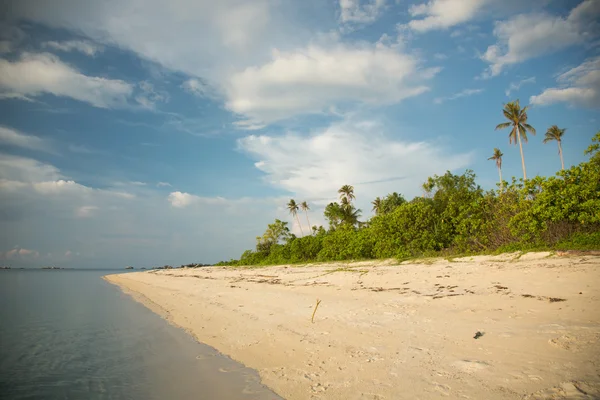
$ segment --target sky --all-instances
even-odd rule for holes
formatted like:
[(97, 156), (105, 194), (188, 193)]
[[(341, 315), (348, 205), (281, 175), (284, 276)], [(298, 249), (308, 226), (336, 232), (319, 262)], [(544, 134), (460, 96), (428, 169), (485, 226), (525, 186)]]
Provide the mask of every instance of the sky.
[[(310, 203), (310, 225), (324, 224), (323, 206), (336, 199), (339, 186), (352, 184), (365, 220), (372, 215), (370, 201), (395, 190), (409, 199), (422, 194), (421, 185), (429, 176), (472, 169), (484, 190), (496, 188), (499, 173), (490, 157), (495, 146), (503, 150), (503, 178), (523, 177), (518, 147), (509, 144), (508, 131), (493, 130), (503, 120), (502, 106), (516, 99), (529, 107), (529, 121), (538, 131), (524, 146), (527, 175), (552, 175), (561, 167), (556, 143), (542, 144), (545, 131), (553, 124), (567, 129), (563, 143), (566, 167), (585, 161), (583, 151), (600, 127), (600, 0), (515, 0), (102, 0), (1, 0), (0, 23), (0, 264), (15, 266), (44, 266), (124, 268), (213, 262), (239, 257), (276, 217), (288, 221), (294, 234), (302, 231), (284, 207), (290, 198)], [(299, 220), (307, 231), (306, 215)]]

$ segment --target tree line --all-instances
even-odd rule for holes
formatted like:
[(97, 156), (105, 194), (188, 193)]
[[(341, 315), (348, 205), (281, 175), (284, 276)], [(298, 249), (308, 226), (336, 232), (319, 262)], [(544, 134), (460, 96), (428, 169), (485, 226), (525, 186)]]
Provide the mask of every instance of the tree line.
[[(500, 176), (499, 188), (485, 191), (475, 182), (476, 176), (470, 169), (459, 175), (448, 172), (428, 178), (422, 186), (424, 194), (409, 201), (396, 192), (375, 199), (371, 202), (375, 216), (365, 221), (359, 221), (363, 212), (354, 205), (356, 197), (353, 186), (345, 185), (338, 190), (339, 200), (326, 206), (323, 214), (329, 228), (310, 226), (308, 212), (310, 208), (306, 201), (299, 204), (292, 198), (286, 206), (300, 227), (302, 236), (298, 237), (290, 232), (287, 222), (278, 219), (268, 226), (263, 235), (258, 237), (255, 249), (245, 251), (239, 260), (223, 261), (219, 265), (267, 265), (306, 262), (359, 259), (392, 258), (405, 259), (410, 257), (542, 249), (600, 249), (600, 131), (596, 134), (584, 154), (589, 155), (589, 160), (565, 170), (562, 149), (562, 139), (566, 130), (553, 125), (547, 131), (543, 143), (557, 141), (562, 169), (554, 176), (527, 178), (522, 142), (527, 143), (527, 133), (536, 134), (535, 129), (527, 123), (527, 107), (520, 108), (518, 100), (504, 105), (503, 114), (507, 121), (497, 125), (496, 130), (510, 128), (509, 143), (519, 145), (524, 178), (507, 182), (502, 179), (502, 151), (496, 147), (489, 160), (494, 160)], [(309, 230), (305, 235), (298, 215), (301, 209), (305, 214)]]

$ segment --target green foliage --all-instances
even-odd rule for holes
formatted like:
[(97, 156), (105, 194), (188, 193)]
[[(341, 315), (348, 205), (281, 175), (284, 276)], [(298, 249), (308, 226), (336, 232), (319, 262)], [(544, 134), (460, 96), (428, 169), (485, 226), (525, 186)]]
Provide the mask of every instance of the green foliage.
[(600, 131), (594, 138), (585, 153), (590, 156), (590, 160), (562, 171), (551, 177), (536, 177), (526, 181), (513, 178), (511, 183), (499, 190), (484, 191), (476, 184), (474, 171), (467, 170), (462, 176), (449, 173), (431, 177), (423, 184), (426, 197), (418, 197), (408, 202), (399, 194), (393, 193), (372, 202), (376, 215), (366, 222), (358, 222), (360, 211), (351, 203), (355, 199), (353, 186), (346, 185), (340, 189), (340, 202), (327, 205), (324, 214), (331, 229), (313, 227), (312, 234), (298, 238), (291, 234), (286, 222), (275, 220), (257, 240), (256, 251), (245, 251), (239, 260), (219, 263), (223, 265), (261, 265), (394, 257), (401, 260), (424, 255), (516, 251), (551, 249), (561, 250), (570, 249), (587, 250), (600, 249)]
[(262, 236), (256, 238), (257, 242), (256, 249), (259, 252), (264, 252), (268, 253), (273, 245), (278, 244), (282, 240), (287, 240), (290, 236), (290, 232), (286, 222), (276, 219), (274, 223), (268, 225), (268, 228)]
[(374, 217), (371, 221), (370, 232), (375, 242), (373, 248), (373, 256), (377, 258), (387, 258), (399, 256), (416, 255), (428, 250), (440, 250), (440, 244), (436, 237), (439, 229), (438, 219), (431, 201), (419, 200), (398, 206), (395, 211), (389, 214)]

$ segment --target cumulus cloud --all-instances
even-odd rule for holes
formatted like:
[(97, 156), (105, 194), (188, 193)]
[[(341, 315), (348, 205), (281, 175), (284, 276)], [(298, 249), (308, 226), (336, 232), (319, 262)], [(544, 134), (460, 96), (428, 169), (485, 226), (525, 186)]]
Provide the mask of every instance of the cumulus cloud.
[(25, 96), (38, 96), (44, 94), (50, 94), (61, 97), (68, 97), (102, 108), (112, 108), (126, 106), (128, 97), (133, 93), (133, 86), (123, 81), (97, 77), (86, 76), (74, 68), (60, 61), (58, 57), (48, 53), (35, 54), (29, 53), (23, 53), (19, 59), (12, 61), (0, 59), (0, 91), (19, 94)]
[[(12, 249), (16, 243), (27, 244), (26, 248), (35, 248), (43, 255), (37, 261), (12, 259), (11, 265), (42, 265), (50, 263), (62, 266), (74, 265), (64, 257), (66, 248), (76, 255), (79, 265), (99, 267), (130, 265), (133, 258), (141, 266), (146, 266), (195, 262), (212, 262), (239, 256), (243, 250), (253, 247), (255, 239), (274, 218), (288, 218), (288, 211), (276, 209), (278, 204), (285, 205), (283, 199), (231, 199), (204, 197), (191, 194), (181, 196), (183, 203), (190, 199), (186, 207), (172, 207), (165, 200), (165, 192), (149, 186), (129, 185), (126, 192), (111, 187), (102, 189), (85, 185), (63, 175), (58, 168), (38, 161), (22, 157), (0, 155), (0, 202), (2, 209), (0, 220), (3, 228), (0, 232), (0, 249)], [(202, 243), (202, 252), (198, 254), (198, 243)]]
[(555, 103), (564, 102), (573, 105), (582, 106), (592, 108), (600, 108), (600, 56), (592, 59), (587, 60), (580, 65), (558, 76), (557, 81), (560, 86), (553, 88), (547, 88), (541, 94), (530, 97), (530, 103), (537, 105), (547, 105)]
[(250, 67), (232, 76), (227, 91), (228, 100), (226, 105), (229, 110), (247, 117), (253, 123), (270, 122), (301, 114), (326, 112), (334, 104), (364, 103), (369, 104), (386, 104), (398, 102), (409, 97), (418, 95), (430, 89), (425, 83), (440, 70), (435, 68), (423, 69), (417, 57), (399, 52), (396, 48), (379, 43), (375, 45), (364, 44), (353, 46), (338, 43), (330, 47), (311, 45), (304, 49), (290, 52), (274, 51), (271, 61), (259, 67)]
[(367, 24), (374, 22), (378, 18), (386, 4), (386, 0), (369, 0), (361, 2), (361, 0), (339, 0), (340, 12), (340, 22), (345, 23)]
[(18, 260), (16, 261), (31, 259), (37, 259), (40, 255), (38, 251), (34, 250), (16, 247), (10, 250), (4, 252), (0, 252), (0, 259), (9, 260)]
[(28, 135), (17, 130), (8, 127), (0, 126), (0, 144), (19, 147), (32, 150), (52, 152), (52, 147), (48, 141), (33, 135)]
[(183, 192), (177, 191), (169, 194), (167, 200), (173, 207), (178, 208), (183, 208), (195, 204), (200, 203), (205, 204), (224, 204), (230, 201), (222, 197), (203, 197)]
[(52, 41), (45, 42), (41, 45), (43, 47), (66, 52), (77, 51), (85, 54), (89, 56), (93, 56), (97, 53), (103, 50), (103, 47), (88, 41), (82, 40), (71, 40), (62, 42)]
[(0, 179), (1, 183), (0, 188), (12, 190), (17, 189), (25, 189), (38, 194), (52, 196), (61, 196), (84, 199), (85, 198), (92, 198), (96, 195), (109, 196), (127, 199), (131, 199), (135, 197), (132, 193), (108, 189), (98, 189), (86, 186), (79, 183), (64, 176), (59, 169), (52, 165), (29, 158), (4, 154), (0, 154)]
[(290, 133), (283, 136), (252, 135), (238, 140), (239, 147), (258, 161), (254, 165), (265, 174), (266, 181), (276, 187), (286, 190), (295, 196), (312, 200), (321, 199), (324, 203), (336, 197), (338, 188), (345, 184), (353, 184), (358, 195), (367, 203), (376, 196), (384, 195), (393, 191), (401, 192), (410, 197), (420, 193), (420, 186), (429, 175), (466, 167), (472, 159), (471, 154), (451, 154), (441, 146), (431, 142), (393, 139), (381, 133), (384, 129), (379, 123), (371, 121), (345, 121), (309, 135)]
[(489, 69), (484, 73), (484, 77), (497, 76), (507, 66), (518, 63), (572, 46), (585, 43), (600, 35), (600, 3), (596, 0), (585, 0), (572, 10), (567, 17), (556, 16), (545, 13), (520, 14), (506, 21), (497, 22), (493, 32), (497, 39), (497, 44), (489, 46), (481, 58), (490, 64)]
[(447, 97), (438, 97), (433, 101), (437, 104), (442, 104), (443, 102), (455, 100), (460, 98), (467, 97), (478, 94), (482, 93), (485, 89), (466, 89)]
[(426, 3), (417, 4), (413, 5), (409, 8), (409, 12), (412, 17), (423, 17), (412, 19), (408, 24), (409, 28), (418, 32), (424, 32), (439, 29), (446, 29), (471, 20), (485, 4), (489, 0), (432, 0)]

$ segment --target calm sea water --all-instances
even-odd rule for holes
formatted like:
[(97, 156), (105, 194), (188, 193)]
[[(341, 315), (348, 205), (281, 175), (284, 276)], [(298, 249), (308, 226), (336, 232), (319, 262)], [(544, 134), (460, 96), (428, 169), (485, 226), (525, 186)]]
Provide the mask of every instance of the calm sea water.
[(0, 272), (0, 399), (138, 399), (142, 400), (161, 399), (281, 399), (262, 386), (255, 372), (221, 355), (210, 347), (196, 342), (183, 331), (174, 327), (102, 279), (109, 271), (81, 271), (9, 270)]

